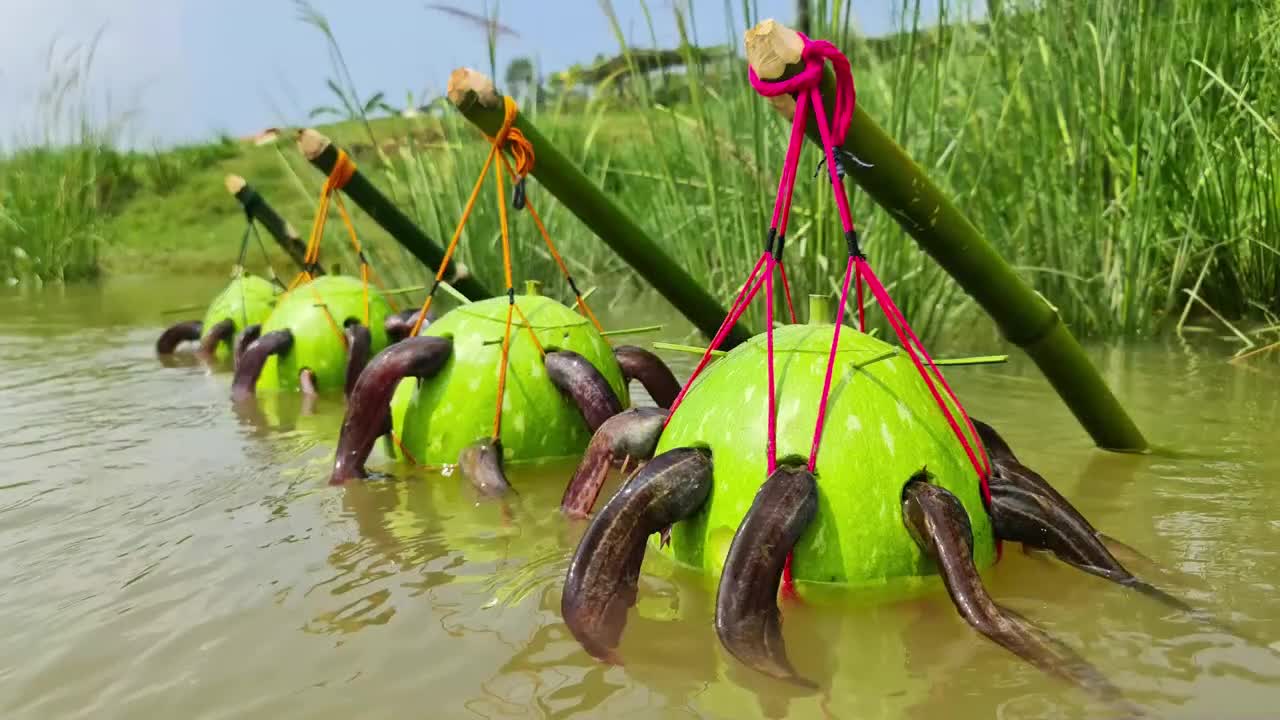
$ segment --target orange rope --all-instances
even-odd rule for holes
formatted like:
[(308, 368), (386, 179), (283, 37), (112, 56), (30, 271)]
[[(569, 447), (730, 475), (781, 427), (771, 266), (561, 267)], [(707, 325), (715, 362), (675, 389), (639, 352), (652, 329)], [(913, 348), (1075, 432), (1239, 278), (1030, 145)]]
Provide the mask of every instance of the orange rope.
[[(319, 261), (321, 240), (327, 219), (330, 202), (335, 192), (347, 184), (356, 171), (356, 166), (344, 150), (339, 149), (334, 165), (322, 186), (318, 206), (309, 237), (303, 268), (290, 286), (290, 290), (302, 282), (314, 279), (311, 270)], [(354, 237), (354, 230), (350, 225), (349, 217), (343, 207), (339, 196), (340, 209), (350, 231)]]
[(533, 329), (531, 324), (518, 305), (515, 306), (515, 312), (519, 315), (523, 325), (529, 328), (529, 335), (539, 353), (540, 356), (545, 356), (545, 350), (536, 335), (536, 333)]
[(418, 465), (418, 463), (411, 453), (410, 454), (404, 446), (398, 434), (393, 430), (389, 433), (394, 444), (403, 457), (408, 460), (411, 465)]
[(494, 421), (494, 425), (492, 438), (496, 441), (500, 439), (503, 400), (504, 398), (506, 373), (509, 355), (512, 314), (512, 310), (515, 306), (514, 301), (508, 305), (504, 334), (504, 338), (498, 379), (497, 404)]
[[(533, 169), (535, 157), (532, 145), (520, 129), (513, 126), (519, 109), (511, 98), (504, 96), (504, 112), (502, 124), (494, 135), (486, 136), (492, 146), (463, 209), (450, 242), (438, 268), (432, 285), (409, 335), (414, 337), (420, 332), (439, 286), (458, 247), (464, 228), (474, 209), (481, 189), (496, 158), (500, 158), (503, 165), (516, 183), (522, 181)], [(503, 256), (504, 280), (509, 303), (506, 315), (499, 373), (493, 437), (496, 441), (500, 436), (502, 410), (511, 345), (511, 329), (514, 313), (518, 315), (540, 355), (545, 355), (545, 350), (539, 340), (533, 327), (515, 301), (512, 269), (509, 225), (502, 169), (494, 173), (498, 204)], [(599, 329), (600, 324), (575, 287), (564, 262), (551, 240), (540, 218), (527, 203), (535, 223), (557, 263), (573, 288), (579, 306)], [(511, 154), (509, 160), (503, 152)]]
[(451, 240), (436, 274), (434, 282), (409, 335), (411, 337), (416, 336), (420, 330), (430, 307), (435, 293), (445, 273), (457, 246), (466, 223), (472, 212), (479, 194), (497, 151), (497, 146), (493, 146), (487, 156), (483, 167), (469, 196)]
[[(571, 276), (566, 264), (552, 240), (541, 219), (530, 200), (526, 199), (526, 206), (550, 253), (561, 271), (574, 294), (577, 306), (592, 322), (599, 332), (604, 332), (603, 327), (582, 296)], [(515, 182), (521, 180), (526, 176), (518, 172), (504, 156), (502, 161)]]
[[(378, 287), (385, 291), (368, 261), (355, 229), (354, 224), (339, 191), (346, 186), (356, 171), (356, 165), (345, 151), (338, 149), (336, 160), (322, 188), (308, 242), (303, 268), (290, 285), (286, 292), (294, 291), (301, 283), (315, 280), (311, 270), (318, 265), (322, 240), (332, 201), (335, 199), (340, 218), (347, 231), (352, 247), (360, 262), (365, 327), (371, 324), (371, 300), (369, 286), (371, 278)], [(345, 348), (347, 344), (346, 336), (318, 292), (312, 288), (317, 304), (324, 309), (330, 326)], [(388, 297), (388, 303), (395, 309), (395, 302)]]

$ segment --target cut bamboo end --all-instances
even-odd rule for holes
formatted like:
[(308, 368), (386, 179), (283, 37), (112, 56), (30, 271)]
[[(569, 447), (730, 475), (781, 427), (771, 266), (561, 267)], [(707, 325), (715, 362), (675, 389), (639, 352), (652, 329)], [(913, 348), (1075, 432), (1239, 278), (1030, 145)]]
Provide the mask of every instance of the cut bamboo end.
[(451, 103), (460, 109), (471, 102), (478, 102), (484, 107), (495, 108), (500, 106), (502, 98), (496, 89), (492, 79), (474, 68), (460, 67), (451, 72), (447, 88), (447, 95)]
[(331, 140), (324, 135), (313, 129), (305, 128), (298, 131), (297, 138), (297, 146), (307, 160), (310, 161), (315, 160), (318, 156), (332, 145)]
[(234, 174), (229, 174), (225, 177), (224, 184), (228, 192), (233, 195), (237, 194), (247, 185), (247, 181), (241, 176)]
[(772, 80), (782, 76), (787, 66), (801, 60), (804, 47), (804, 42), (796, 31), (772, 19), (766, 19), (744, 32), (744, 42), (747, 61), (761, 79)]

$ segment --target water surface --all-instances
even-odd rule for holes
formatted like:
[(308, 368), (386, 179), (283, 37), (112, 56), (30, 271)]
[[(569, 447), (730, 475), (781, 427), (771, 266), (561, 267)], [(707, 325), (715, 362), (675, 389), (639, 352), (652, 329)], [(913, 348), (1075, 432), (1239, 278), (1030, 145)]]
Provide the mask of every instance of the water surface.
[[(0, 596), (0, 716), (7, 718), (449, 718), (608, 717), (1070, 718), (1103, 716), (1105, 709), (977, 636), (959, 618), (944, 594), (889, 605), (787, 606), (784, 617), (791, 656), (825, 691), (804, 695), (742, 670), (720, 649), (712, 627), (713, 590), (702, 579), (650, 557), (621, 650), (627, 665), (603, 668), (578, 647), (559, 619), (560, 584), (581, 529), (554, 512), (570, 467), (512, 473), (521, 496), (505, 504), (479, 501), (459, 478), (397, 468), (378, 454), (371, 465), (395, 473), (395, 480), (331, 488), (325, 482), (343, 406), (329, 399), (308, 410), (294, 397), (263, 398), (255, 411), (235, 411), (228, 398), (229, 374), (189, 362), (166, 368), (153, 354), (153, 342), (170, 309), (216, 293), (219, 278), (121, 279), (100, 287), (0, 295)], [(1280, 702), (1280, 616), (1274, 609), (1280, 566), (1277, 562), (1280, 372), (1275, 365), (1235, 366), (1215, 350), (1141, 345), (1090, 348), (1107, 378), (1151, 438), (1192, 456), (1127, 456), (1097, 452), (1030, 363), (1016, 354), (1008, 365), (954, 369), (948, 375), (971, 411), (999, 428), (1025, 462), (1042, 472), (1098, 526), (1148, 555), (1157, 567), (1134, 567), (1233, 625), (1246, 638), (1203, 626), (1122, 588), (1012, 548), (986, 578), (993, 595), (1071, 644), (1142, 706), (1163, 717), (1267, 717)], [(610, 327), (667, 321), (673, 340), (687, 329), (642, 303), (604, 309)]]

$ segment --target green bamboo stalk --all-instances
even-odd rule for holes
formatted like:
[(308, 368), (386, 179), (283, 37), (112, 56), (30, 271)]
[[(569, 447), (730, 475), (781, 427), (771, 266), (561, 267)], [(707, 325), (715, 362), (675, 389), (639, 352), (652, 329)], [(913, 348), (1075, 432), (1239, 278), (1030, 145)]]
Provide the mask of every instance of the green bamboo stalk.
[[(1145, 439), (1054, 309), (1020, 278), (951, 201), (861, 107), (856, 108), (843, 148), (870, 166), (846, 168), (857, 184), (915, 239), (995, 321), (1006, 338), (1029, 355), (1098, 446), (1109, 450), (1142, 452), (1149, 448)], [(803, 42), (793, 29), (767, 19), (744, 33), (747, 61), (762, 79), (774, 80), (793, 76), (802, 69)], [(833, 116), (834, 74), (827, 66), (820, 88), (829, 117)], [(772, 100), (775, 107), (789, 118), (795, 102), (784, 96)], [(809, 123), (808, 138), (820, 143), (816, 123)]]
[[(381, 227), (433, 272), (439, 269), (445, 251), (398, 209), (357, 169), (341, 190)], [(326, 137), (313, 129), (304, 129), (298, 132), (298, 146), (305, 158), (316, 168), (326, 174), (331, 172), (338, 158), (338, 148)], [(448, 280), (456, 289), (473, 301), (494, 296), (475, 277), (468, 275), (457, 277), (457, 265), (451, 268), (453, 275)]]
[(305, 264), (306, 246), (294, 228), (277, 213), (267, 202), (263, 196), (242, 177), (234, 174), (228, 174), (224, 181), (225, 187), (241, 205), (248, 216), (262, 225), (277, 243), (301, 269)]
[[(671, 259), (627, 214), (598, 188), (521, 113), (517, 113), (514, 124), (531, 143), (536, 159), (532, 173), (542, 186), (619, 255), (708, 337), (714, 336), (727, 314), (726, 310), (691, 277), (680, 264)], [(448, 89), (449, 99), (464, 117), (491, 136), (500, 129), (504, 115), (504, 98), (495, 88), (491, 79), (472, 69), (460, 68), (451, 73)], [(740, 322), (733, 327), (722, 345), (729, 349), (749, 339), (750, 331)]]

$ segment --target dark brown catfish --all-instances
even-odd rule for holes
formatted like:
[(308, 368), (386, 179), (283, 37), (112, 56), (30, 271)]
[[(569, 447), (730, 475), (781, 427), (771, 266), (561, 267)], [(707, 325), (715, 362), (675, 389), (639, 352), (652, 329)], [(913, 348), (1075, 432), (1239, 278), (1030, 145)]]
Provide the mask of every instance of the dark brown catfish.
[(510, 491), (511, 487), (505, 476), (503, 464), (503, 450), (500, 439), (491, 439), (485, 438), (469, 445), (461, 451), (458, 461), (461, 470), (475, 488), (483, 494), (490, 497), (499, 497)]
[(364, 465), (378, 437), (387, 432), (390, 400), (398, 383), (406, 377), (426, 378), (432, 376), (445, 365), (451, 352), (451, 339), (431, 336), (418, 336), (390, 345), (371, 360), (357, 380), (351, 392), (340, 433), (330, 482), (337, 485), (351, 479), (365, 477)]
[(178, 345), (184, 342), (192, 342), (200, 340), (203, 324), (200, 320), (179, 322), (168, 327), (157, 340), (155, 345), (156, 353), (162, 355), (168, 355), (174, 353)]
[(594, 433), (604, 421), (620, 412), (622, 408), (618, 397), (598, 369), (578, 353), (565, 350), (548, 351), (545, 357), (545, 364), (550, 380), (560, 391), (574, 402), (582, 414), (589, 430)]
[(682, 388), (673, 373), (657, 355), (640, 347), (625, 345), (614, 348), (614, 355), (622, 371), (624, 378), (628, 380), (638, 380), (659, 408), (670, 408)]
[(567, 575), (562, 600), (562, 614), (569, 629), (590, 654), (606, 662), (620, 663), (616, 649), (626, 622), (627, 611), (635, 603), (638, 579), (648, 537), (660, 529), (695, 514), (707, 499), (712, 483), (712, 457), (703, 449), (677, 448), (656, 456), (602, 508), (587, 529), (572, 558)]
[(348, 352), (346, 372), (344, 387), (344, 395), (349, 396), (358, 378), (370, 359), (372, 340), (369, 328), (357, 322), (349, 322), (344, 331)]
[(562, 498), (561, 511), (568, 517), (579, 519), (589, 516), (611, 467), (622, 458), (644, 461), (651, 458), (660, 436), (667, 412), (660, 408), (632, 408), (609, 418), (595, 432)]
[(293, 344), (293, 334), (285, 328), (262, 335), (251, 343), (244, 351), (237, 362), (232, 385), (232, 396), (234, 400), (239, 401), (252, 397), (255, 393), (256, 384), (266, 362), (271, 355), (285, 353)]
[(237, 335), (233, 345), (233, 366), (238, 366), (240, 357), (244, 354), (245, 349), (261, 335), (261, 324), (253, 324), (248, 326)]
[(230, 346), (235, 334), (235, 322), (229, 318), (224, 318), (216, 323), (206, 331), (200, 341), (199, 352), (208, 357), (212, 357), (216, 352), (218, 346), (224, 343)]
[(964, 620), (986, 637), (1044, 672), (1061, 678), (1121, 708), (1132, 715), (1141, 715), (1099, 671), (1070, 648), (1014, 612), (995, 603), (985, 589), (973, 560), (973, 539), (969, 518), (962, 504), (950, 492), (923, 479), (921, 474), (909, 481), (903, 492), (902, 508), (904, 524), (917, 544), (936, 564), (952, 601)]
[(718, 587), (715, 622), (717, 634), (726, 650), (748, 667), (772, 677), (807, 687), (817, 686), (797, 673), (788, 658), (781, 629), (781, 620), (777, 599), (782, 574), (788, 557), (797, 541), (817, 513), (818, 494), (815, 476), (803, 467), (785, 465), (777, 468), (759, 489), (730, 546)]
[[(384, 322), (384, 328), (391, 342), (397, 342), (408, 337), (421, 312), (420, 310), (412, 308), (387, 316)], [(423, 329), (430, 324), (430, 312), (427, 320), (423, 324)]]

